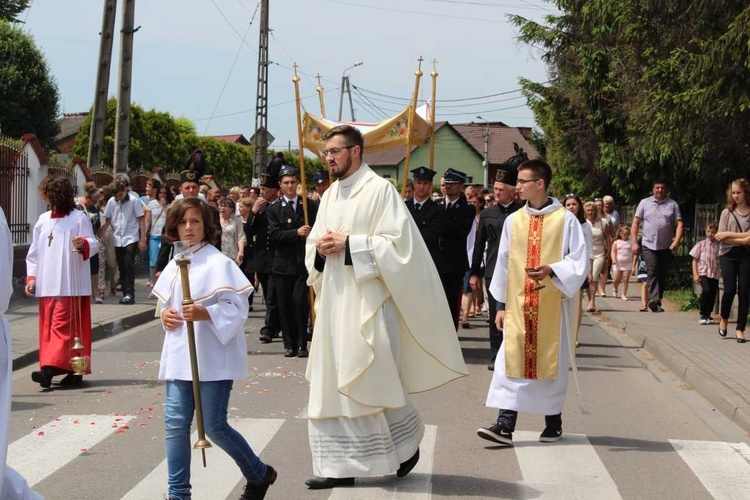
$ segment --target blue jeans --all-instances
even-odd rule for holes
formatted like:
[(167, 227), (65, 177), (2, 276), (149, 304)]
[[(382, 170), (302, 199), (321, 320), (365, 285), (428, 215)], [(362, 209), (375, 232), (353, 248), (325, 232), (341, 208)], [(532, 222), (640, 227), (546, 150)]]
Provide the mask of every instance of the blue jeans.
[[(192, 382), (176, 380), (166, 382), (166, 398), (165, 413), (166, 445), (168, 472), (169, 497), (179, 500), (191, 500), (190, 470), (192, 445), (190, 441), (191, 427), (194, 410)], [(256, 484), (264, 481), (267, 467), (255, 454), (245, 439), (235, 430), (228, 425), (227, 418), (228, 403), (233, 384), (231, 380), (200, 382), (204, 426), (207, 439), (230, 455), (237, 464), (247, 481)]]
[(149, 235), (148, 248), (148, 265), (145, 267), (156, 267), (157, 260), (159, 252), (161, 241), (161, 235)]

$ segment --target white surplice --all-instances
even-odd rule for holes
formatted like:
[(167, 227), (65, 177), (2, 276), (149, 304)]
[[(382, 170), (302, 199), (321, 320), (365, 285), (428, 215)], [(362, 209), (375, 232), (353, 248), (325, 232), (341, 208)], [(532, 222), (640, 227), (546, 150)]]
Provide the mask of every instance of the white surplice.
[(90, 264), (81, 260), (81, 255), (73, 250), (72, 238), (76, 236), (84, 237), (89, 247), (89, 257), (97, 255), (99, 243), (93, 232), (93, 227), (88, 217), (81, 211), (74, 209), (65, 217), (51, 218), (52, 212), (48, 211), (41, 215), (34, 227), (32, 241), (26, 258), (27, 276), (37, 277), (35, 297), (52, 297), (87, 296), (91, 295)]
[[(486, 406), (522, 412), (549, 415), (561, 413), (567, 388), (568, 378), (568, 330), (563, 312), (560, 312), (560, 337), (558, 353), (557, 376), (555, 380), (537, 380), (517, 378), (511, 378), (506, 375), (505, 356), (505, 345), (499, 350), (491, 384), (486, 401)], [(579, 290), (589, 271), (590, 262), (581, 225), (574, 215), (569, 212), (565, 214), (562, 253), (559, 261), (549, 265), (557, 276), (551, 279), (552, 284), (562, 292), (564, 301), (569, 301)], [(512, 236), (513, 220), (517, 214), (511, 214), (505, 221), (498, 252), (498, 258), (490, 286), (490, 293), (499, 302), (506, 303), (509, 249)], [(528, 203), (520, 210), (525, 210), (531, 215), (542, 215), (551, 213), (561, 207), (560, 202), (553, 198), (551, 204), (539, 210), (531, 208)]]
[[(418, 229), (394, 187), (363, 163), (357, 172), (332, 184), (321, 200), (316, 222), (307, 241), (306, 264), (310, 274), (308, 282), (316, 291), (316, 322), (306, 374), (310, 387), (308, 412), (314, 474), (325, 477), (361, 477), (392, 473), (417, 450), (425, 428), (408, 395), (435, 388), (468, 374), (436, 269)], [(323, 273), (315, 269), (316, 243), (328, 230), (348, 235), (352, 265), (346, 265), (344, 251), (327, 257)]]
[(12, 291), (13, 247), (11, 234), (3, 211), (0, 207), (0, 500), (38, 500), (44, 498), (30, 489), (25, 479), (12, 468), (6, 465), (7, 455), (9, 422), (11, 410), (12, 380), (12, 342), (8, 320), (3, 316), (8, 308)]
[[(195, 304), (206, 308), (211, 320), (194, 322), (199, 377), (201, 381), (236, 380), (242, 381), (247, 379), (247, 344), (243, 329), (247, 316), (249, 294), (253, 291), (253, 287), (235, 263), (210, 244), (203, 242), (192, 247), (193, 253), (188, 272), (191, 296)], [(192, 380), (186, 321), (179, 329), (165, 332), (158, 379), (163, 380)], [(162, 308), (173, 307), (182, 315), (183, 291), (179, 268), (173, 259), (165, 268), (153, 288), (153, 292), (160, 300)]]

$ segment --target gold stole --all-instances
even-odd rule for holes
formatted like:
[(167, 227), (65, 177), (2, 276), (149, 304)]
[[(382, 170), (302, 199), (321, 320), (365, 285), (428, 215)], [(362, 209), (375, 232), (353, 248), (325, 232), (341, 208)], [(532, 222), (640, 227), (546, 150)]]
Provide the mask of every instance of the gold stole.
[(543, 215), (531, 215), (524, 207), (516, 213), (513, 220), (509, 252), (504, 336), (506, 375), (511, 378), (555, 380), (557, 375), (562, 293), (546, 278), (541, 283), (547, 286), (540, 290), (533, 290), (535, 282), (527, 277), (525, 269), (558, 262), (562, 259), (562, 248), (566, 210), (561, 207), (553, 212)]

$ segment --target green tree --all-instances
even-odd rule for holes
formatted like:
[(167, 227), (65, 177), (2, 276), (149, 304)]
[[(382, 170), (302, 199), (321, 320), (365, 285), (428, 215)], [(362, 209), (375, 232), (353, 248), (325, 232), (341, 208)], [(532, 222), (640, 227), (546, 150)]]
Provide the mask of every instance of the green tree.
[(16, 17), (28, 8), (30, 0), (0, 0), (0, 21), (19, 22), (21, 21)]
[(0, 94), (2, 101), (0, 108), (0, 128), (5, 135), (19, 137), (26, 133), (35, 134), (46, 149), (52, 149), (55, 137), (59, 131), (57, 121), (59, 96), (56, 82), (50, 74), (44, 56), (37, 47), (32, 37), (4, 20), (0, 20)]
[(720, 198), (728, 179), (746, 174), (744, 164), (750, 150), (750, 6), (738, 0), (688, 1), (635, 0), (628, 2), (602, 2), (598, 0), (558, 0), (559, 15), (548, 16), (542, 24), (515, 15), (510, 18), (520, 29), (520, 40), (541, 49), (551, 78), (544, 84), (521, 80), (522, 87), (539, 124), (547, 158), (556, 170), (555, 188), (562, 192), (575, 191), (585, 196), (607, 192), (619, 193), (621, 202), (634, 202), (649, 192), (652, 180), (666, 178), (679, 202), (689, 205), (694, 201), (710, 202)]
[[(198, 137), (195, 133), (195, 126), (185, 117), (174, 118), (169, 113), (145, 109), (133, 103), (131, 110), (129, 167), (134, 168), (143, 167), (147, 169), (157, 166), (168, 172), (176, 173), (183, 169), (188, 155), (194, 148), (202, 148), (206, 157), (208, 174), (214, 175), (222, 185), (250, 181), (253, 157), (252, 148), (228, 143), (209, 137)], [(115, 98), (110, 98), (107, 103), (102, 160), (103, 165), (112, 165), (114, 154), (114, 135), (117, 102)], [(88, 152), (88, 146), (90, 134), (91, 113), (79, 130), (74, 148), (75, 155), (86, 158)]]

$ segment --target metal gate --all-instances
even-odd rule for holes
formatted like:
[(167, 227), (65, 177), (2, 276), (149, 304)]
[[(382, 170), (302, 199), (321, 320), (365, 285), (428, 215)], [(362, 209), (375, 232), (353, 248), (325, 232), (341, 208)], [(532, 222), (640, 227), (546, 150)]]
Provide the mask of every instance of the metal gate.
[(29, 231), (29, 226), (27, 215), (27, 200), (29, 171), (28, 162), (28, 155), (22, 149), (21, 141), (12, 139), (6, 136), (0, 136), (0, 204), (7, 218), (14, 244), (26, 244)]

